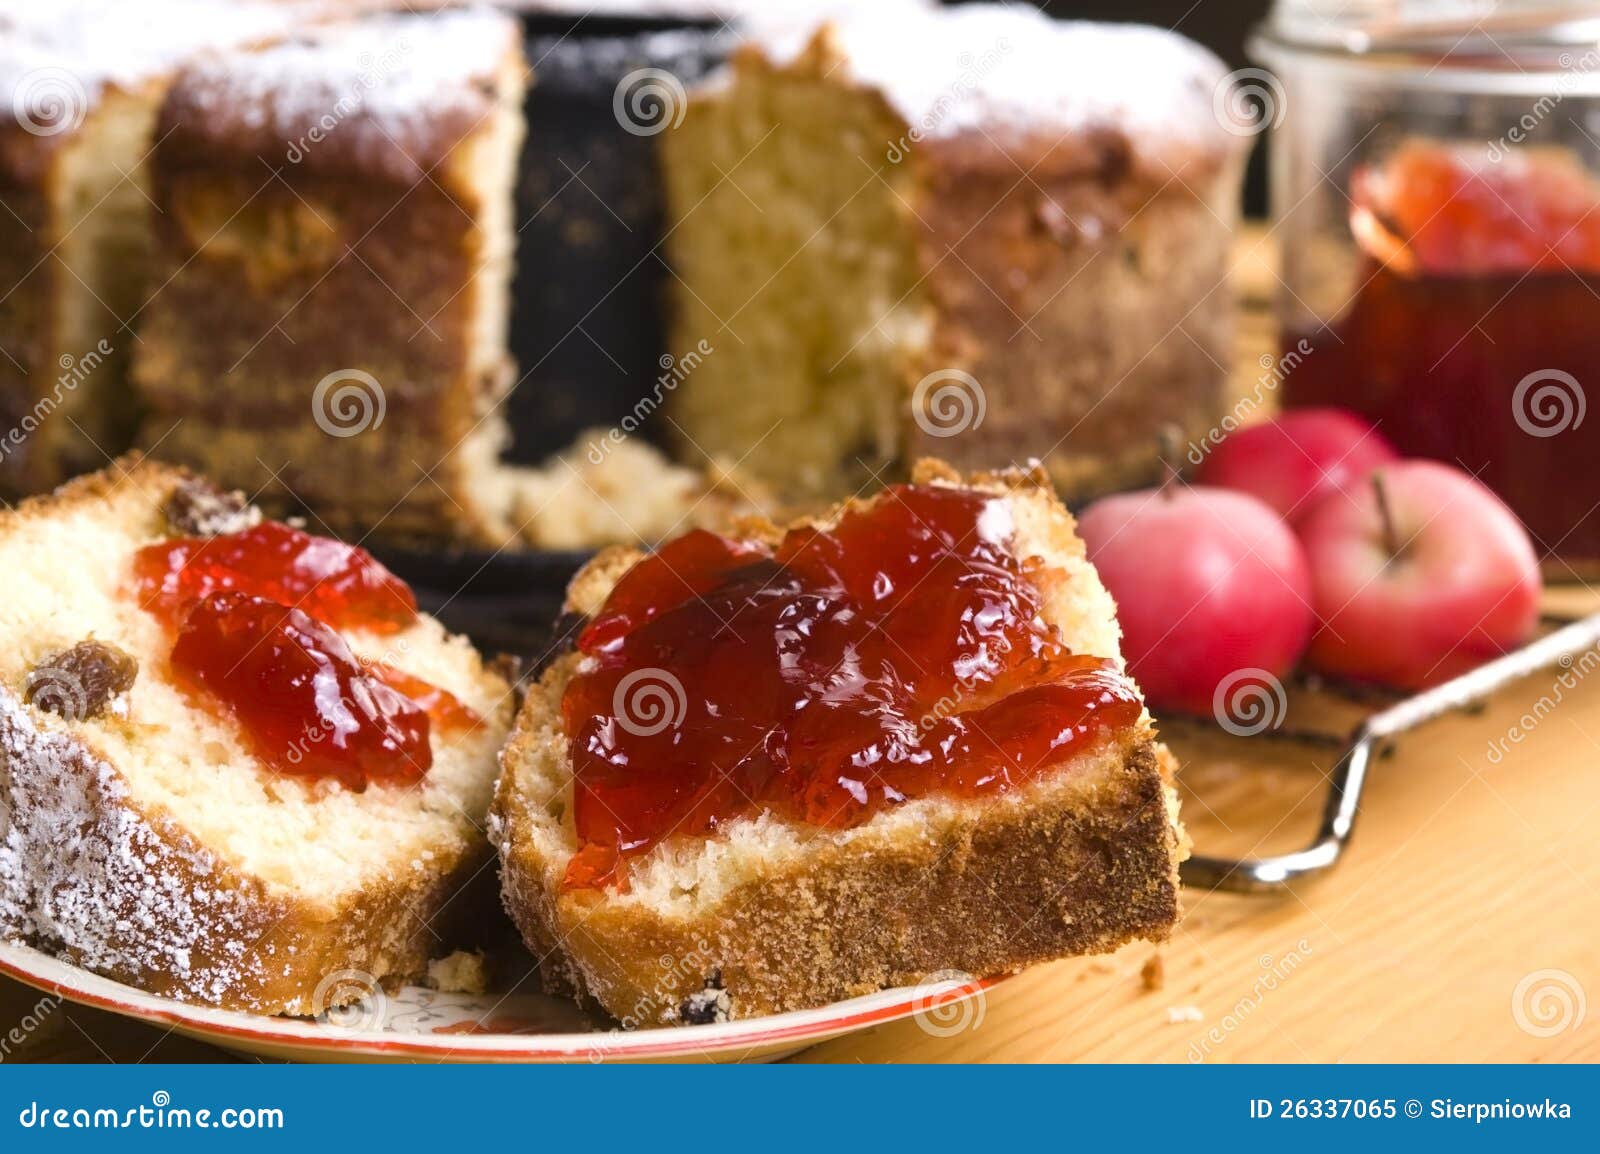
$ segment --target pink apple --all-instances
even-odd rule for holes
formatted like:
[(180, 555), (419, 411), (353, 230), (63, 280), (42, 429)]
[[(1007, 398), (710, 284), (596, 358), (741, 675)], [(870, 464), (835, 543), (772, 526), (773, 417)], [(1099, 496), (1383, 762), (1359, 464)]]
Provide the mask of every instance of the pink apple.
[(1301, 656), (1315, 623), (1310, 594), (1310, 578), (1301, 545), (1279, 516), (1254, 496), (1222, 489), (1171, 485), (1166, 488), (1115, 495), (1096, 502), (1084, 511), (1079, 526), (1090, 556), (1117, 603), (1129, 668), (1154, 708), (1210, 715), (1219, 685), (1244, 670), (1263, 670), (1276, 678), (1287, 672)]
[(1248, 492), (1260, 498), (1293, 524), (1299, 521), (1327, 493), (1363, 481), (1373, 468), (1399, 459), (1396, 449), (1363, 418), (1340, 408), (1309, 408), (1290, 411), (1270, 421), (1240, 429), (1230, 434), (1200, 462), (1195, 478), (1199, 483)]
[(1321, 625), (1311, 644), (1310, 663), (1336, 676), (1414, 689), (1445, 680), (1526, 641), (1537, 624), (1542, 586), (1538, 561), (1527, 534), (1513, 513), (1487, 487), (1456, 467), (1428, 461), (1407, 461), (1380, 467), (1366, 483), (1347, 492), (1324, 497), (1298, 526), (1313, 573), (1314, 599)]

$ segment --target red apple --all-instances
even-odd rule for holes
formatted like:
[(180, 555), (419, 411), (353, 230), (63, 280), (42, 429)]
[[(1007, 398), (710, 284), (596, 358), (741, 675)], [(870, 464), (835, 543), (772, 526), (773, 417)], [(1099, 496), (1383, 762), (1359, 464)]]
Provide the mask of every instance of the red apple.
[(1542, 585), (1538, 560), (1525, 530), (1504, 502), (1472, 476), (1452, 466), (1428, 461), (1408, 461), (1380, 467), (1364, 486), (1324, 498), (1298, 526), (1313, 573), (1314, 599), (1321, 625), (1311, 645), (1310, 664), (1329, 674), (1410, 689), (1443, 681), (1524, 642), (1536, 628)]
[(1195, 476), (1199, 483), (1247, 492), (1261, 499), (1294, 524), (1329, 492), (1346, 489), (1369, 476), (1373, 468), (1400, 459), (1396, 449), (1368, 421), (1342, 408), (1309, 408), (1291, 411), (1269, 421), (1230, 433), (1200, 462)]
[(1117, 603), (1129, 668), (1153, 707), (1198, 714), (1213, 714), (1218, 687), (1247, 670), (1278, 678), (1295, 665), (1315, 625), (1306, 560), (1296, 537), (1273, 510), (1251, 495), (1221, 489), (1172, 485), (1165, 488), (1109, 496), (1089, 506), (1078, 524), (1095, 566)]

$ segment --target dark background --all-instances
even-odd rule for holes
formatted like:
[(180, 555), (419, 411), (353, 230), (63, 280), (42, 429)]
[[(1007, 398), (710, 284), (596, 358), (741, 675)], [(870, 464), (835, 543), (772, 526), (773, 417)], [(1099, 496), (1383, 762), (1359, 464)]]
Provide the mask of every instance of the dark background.
[(1129, 0), (1123, 3), (1076, 0), (1056, 2), (1045, 1), (1039, 5), (1057, 17), (1153, 23), (1171, 28), (1205, 44), (1235, 67), (1245, 66), (1242, 44), (1250, 28), (1263, 18), (1269, 6), (1267, 0)]

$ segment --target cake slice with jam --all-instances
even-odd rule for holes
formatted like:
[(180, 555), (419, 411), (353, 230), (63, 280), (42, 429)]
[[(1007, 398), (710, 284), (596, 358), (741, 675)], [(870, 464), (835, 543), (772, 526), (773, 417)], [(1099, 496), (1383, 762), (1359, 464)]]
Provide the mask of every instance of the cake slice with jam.
[(180, 470), (131, 458), (0, 515), (0, 566), (8, 576), (0, 645), (0, 933), (165, 997), (267, 1013), (317, 1014), (363, 989), (339, 976), (355, 972), (373, 983), (417, 976), (442, 949), (441, 934), (489, 854), (483, 828), (499, 749), (512, 718), (509, 689), (467, 643), (418, 611), (410, 589), (361, 549), (267, 520), (243, 501)]
[(663, 1024), (800, 1009), (952, 970), (985, 977), (1070, 954), (1108, 951), (1134, 938), (1164, 938), (1178, 917), (1177, 866), (1185, 845), (1162, 753), (1137, 688), (1123, 670), (1113, 603), (1086, 559), (1072, 521), (1041, 474), (967, 477), (924, 461), (912, 481), (782, 530), (752, 521), (735, 537), (692, 531), (647, 556), (619, 549), (602, 554), (573, 579), (567, 608), (585, 619), (573, 652), (556, 661), (524, 705), (506, 749), (492, 820), (507, 907), (542, 965), (546, 984), (591, 998), (626, 1024)]

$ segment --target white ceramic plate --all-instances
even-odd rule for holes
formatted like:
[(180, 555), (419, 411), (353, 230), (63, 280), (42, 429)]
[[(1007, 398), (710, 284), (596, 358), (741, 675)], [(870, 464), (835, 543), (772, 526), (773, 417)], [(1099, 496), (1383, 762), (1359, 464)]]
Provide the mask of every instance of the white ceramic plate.
[(712, 1025), (624, 1031), (598, 1026), (568, 1002), (540, 995), (465, 995), (408, 987), (317, 1020), (270, 1017), (204, 1007), (161, 998), (92, 973), (26, 946), (0, 942), (0, 973), (63, 999), (163, 1028), (240, 1053), (280, 1060), (339, 1062), (568, 1062), (704, 1060), (731, 1062), (775, 1059), (828, 1039), (911, 1016), (925, 1015), (935, 1028), (992, 982), (955, 979), (876, 993), (815, 1009)]

